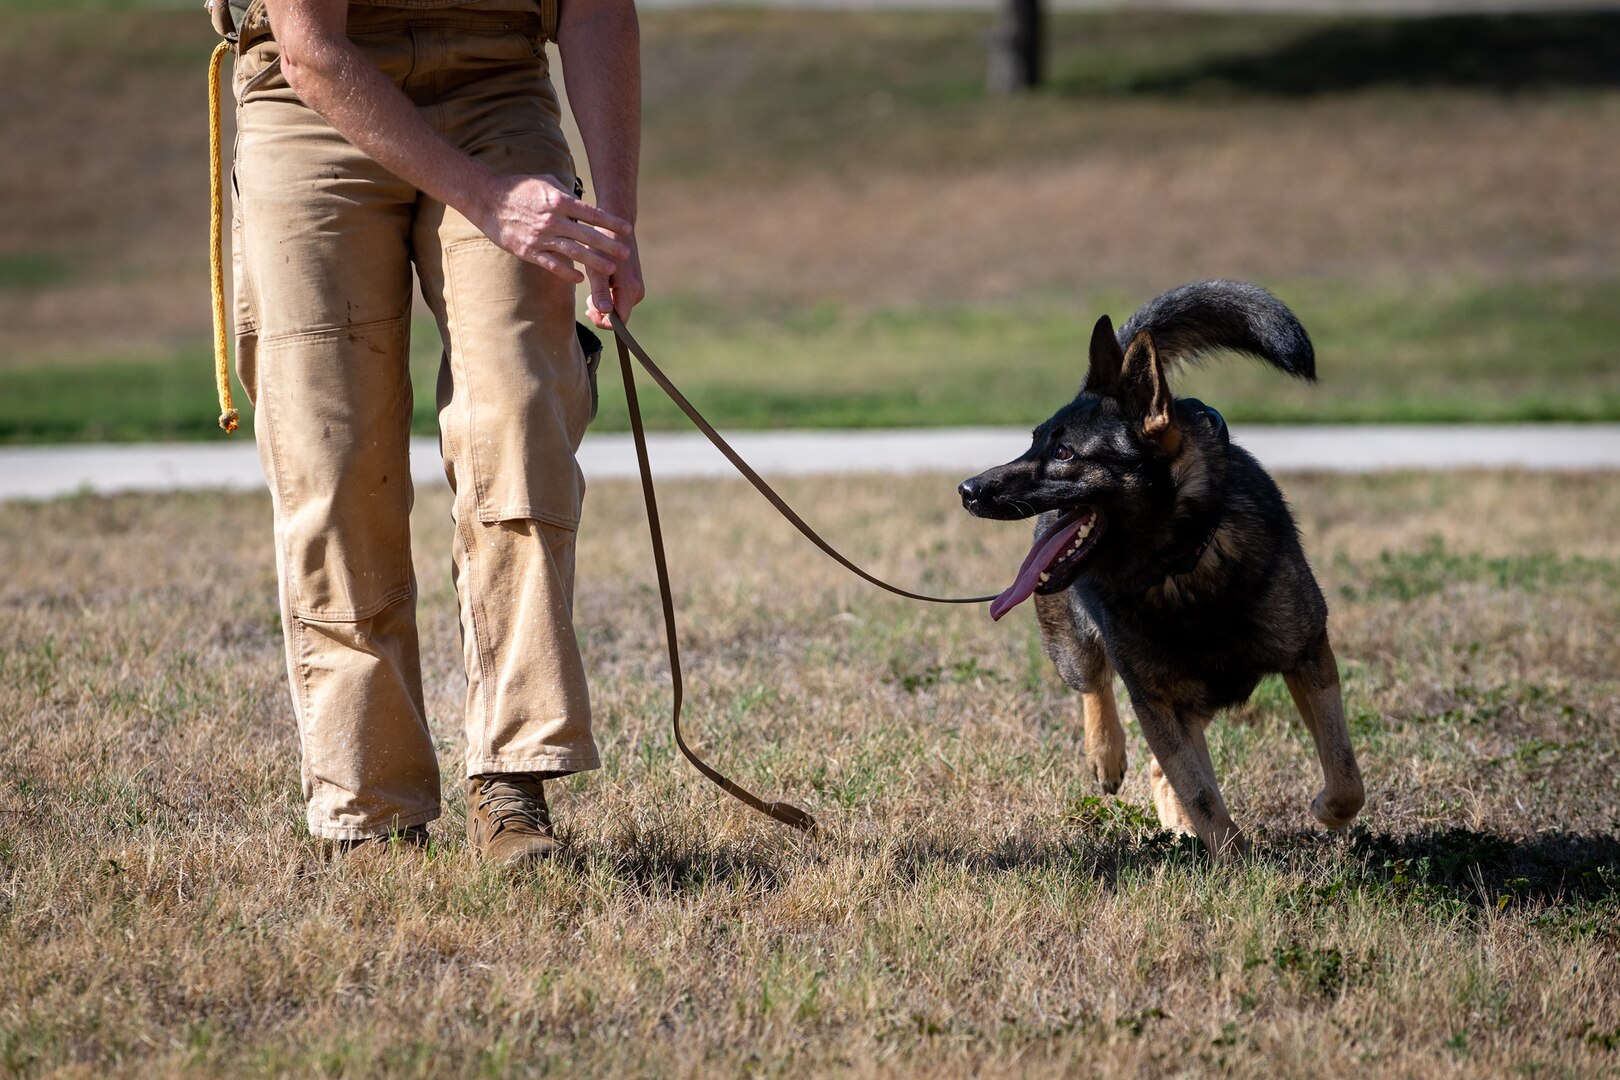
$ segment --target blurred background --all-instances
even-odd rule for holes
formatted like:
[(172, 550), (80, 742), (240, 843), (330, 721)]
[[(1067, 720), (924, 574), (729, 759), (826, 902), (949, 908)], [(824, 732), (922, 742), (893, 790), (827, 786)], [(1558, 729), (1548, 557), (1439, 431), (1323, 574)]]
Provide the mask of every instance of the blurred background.
[[(1620, 15), (1599, 4), (1264, 0), (1152, 4), (1063, 3), (1041, 11), (1036, 47), (1019, 55), (1019, 24), (994, 2), (688, 6), (659, 0), (643, 7), (645, 122), (641, 240), (651, 296), (636, 318), (640, 336), (715, 422), (729, 428), (1034, 424), (1078, 386), (1089, 327), (1181, 282), (1219, 276), (1262, 282), (1294, 306), (1317, 341), (1321, 384), (1310, 388), (1238, 363), (1192, 373), (1178, 391), (1210, 398), (1234, 421), (1620, 420)], [(218, 438), (209, 358), (207, 64), (214, 37), (200, 3), (0, 1), (0, 206), (0, 442)], [(413, 331), (419, 432), (430, 433), (437, 333), (424, 317)], [(1041, 60), (1036, 85), (1017, 91), (1018, 55)], [(600, 427), (625, 425), (610, 384)], [(648, 401), (655, 425), (680, 427), (672, 407)]]

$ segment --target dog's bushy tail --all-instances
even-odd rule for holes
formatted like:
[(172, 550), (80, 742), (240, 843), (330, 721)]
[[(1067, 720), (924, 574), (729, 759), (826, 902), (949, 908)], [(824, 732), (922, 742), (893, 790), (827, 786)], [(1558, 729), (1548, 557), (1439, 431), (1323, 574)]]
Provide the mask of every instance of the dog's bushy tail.
[(1214, 280), (1177, 287), (1144, 305), (1132, 315), (1117, 334), (1123, 349), (1139, 331), (1148, 330), (1164, 363), (1196, 362), (1219, 350), (1232, 350), (1255, 357), (1290, 375), (1309, 381), (1315, 381), (1314, 347), (1302, 325), (1288, 307), (1262, 287), (1242, 282)]

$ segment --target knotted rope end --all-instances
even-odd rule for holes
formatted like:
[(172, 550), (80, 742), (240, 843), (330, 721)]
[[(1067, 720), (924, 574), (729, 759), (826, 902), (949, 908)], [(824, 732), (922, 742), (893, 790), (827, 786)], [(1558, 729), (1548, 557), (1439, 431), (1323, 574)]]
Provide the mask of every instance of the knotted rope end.
[(227, 435), (237, 430), (239, 414), (233, 406), (229, 379), (223, 263), (223, 227), (221, 81), (221, 62), (231, 43), (223, 40), (214, 50), (210, 59), (209, 83), (210, 223), (210, 270), (212, 301), (212, 318), (216, 389), (220, 407), (219, 426)]

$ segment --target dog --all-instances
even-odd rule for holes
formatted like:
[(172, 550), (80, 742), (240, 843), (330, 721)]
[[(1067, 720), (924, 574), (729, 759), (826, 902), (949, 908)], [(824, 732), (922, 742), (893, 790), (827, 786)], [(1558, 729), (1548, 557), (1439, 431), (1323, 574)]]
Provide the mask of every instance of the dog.
[(1364, 786), (1345, 722), (1339, 675), (1327, 632), (1327, 606), (1308, 563), (1291, 512), (1274, 481), (1253, 456), (1232, 441), (1221, 414), (1195, 398), (1173, 398), (1167, 378), (1176, 366), (1224, 349), (1246, 354), (1298, 378), (1315, 381), (1315, 351), (1300, 321), (1281, 301), (1257, 285), (1212, 280), (1177, 288), (1143, 305), (1117, 333), (1106, 314), (1097, 322), (1090, 340), (1088, 369), (1078, 396), (1034, 430), (1031, 447), (1020, 458), (965, 480), (958, 488), (965, 510), (977, 516), (1007, 521), (1039, 516), (1034, 543), (1011, 586), (990, 605), (995, 620), (1032, 595), (1044, 646), (1064, 681), (1081, 695), (1088, 766), (1104, 791), (1118, 792), (1128, 763), (1112, 682), (1120, 675), (1152, 755), (1151, 785), (1159, 820), (1167, 828), (1196, 835), (1216, 857), (1247, 852), (1247, 843), (1227, 811), (1212, 766), (1204, 731), (1215, 712), (1246, 702), (1263, 675), (1281, 673), (1316, 747), (1325, 782), (1309, 808), (1330, 830), (1346, 827), (1364, 805)]

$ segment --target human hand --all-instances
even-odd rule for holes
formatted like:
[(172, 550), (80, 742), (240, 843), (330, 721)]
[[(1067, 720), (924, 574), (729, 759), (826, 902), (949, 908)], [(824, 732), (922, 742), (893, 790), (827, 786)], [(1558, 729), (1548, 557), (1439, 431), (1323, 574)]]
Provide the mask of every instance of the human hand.
[(582, 264), (595, 282), (596, 278), (613, 279), (627, 262), (635, 266), (634, 279), (639, 284), (640, 279), (631, 223), (567, 193), (553, 176), (492, 176), (488, 193), (476, 224), (495, 243), (508, 252), (540, 266), (563, 279), (576, 284), (586, 279), (574, 263)]
[(610, 312), (616, 312), (622, 320), (628, 321), (633, 308), (646, 296), (636, 240), (632, 233), (621, 236), (629, 249), (628, 257), (620, 261), (617, 269), (607, 275), (588, 269), (587, 276), (590, 282), (590, 294), (587, 304), (587, 315), (591, 322), (600, 329), (611, 329)]

